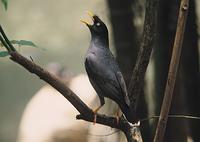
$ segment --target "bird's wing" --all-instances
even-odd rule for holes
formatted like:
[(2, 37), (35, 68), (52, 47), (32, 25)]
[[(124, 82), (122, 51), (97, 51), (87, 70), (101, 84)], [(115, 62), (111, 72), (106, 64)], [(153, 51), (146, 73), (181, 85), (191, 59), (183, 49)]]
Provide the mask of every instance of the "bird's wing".
[(92, 85), (96, 91), (96, 92), (99, 97), (101, 105), (103, 105), (105, 103), (104, 96), (102, 96), (100, 95), (105, 93), (104, 90), (101, 89), (101, 87), (99, 87), (99, 85), (100, 82), (101, 83), (101, 80), (98, 79), (99, 81), (99, 83), (93, 80), (95, 79), (93, 79), (95, 75), (93, 70), (91, 68), (89, 64), (88, 59), (86, 59), (85, 62), (85, 68), (87, 72), (89, 75), (88, 74), (89, 78), (89, 79)]
[[(117, 96), (115, 97), (122, 100), (122, 96), (125, 101), (128, 106), (130, 103), (127, 93), (126, 86), (122, 75), (118, 67), (119, 66), (114, 65), (115, 67), (114, 69), (111, 67), (113, 64), (111, 60), (111, 65), (110, 62), (109, 62), (97, 60), (96, 56), (91, 54), (87, 56), (85, 62), (86, 72), (88, 69), (89, 73), (87, 74), (93, 75), (93, 82), (95, 82), (99, 89), (100, 87), (102, 91), (106, 91), (104, 89), (112, 91), (112, 94)], [(119, 93), (120, 91), (120, 96), (118, 95)], [(104, 86), (104, 88), (101, 87)], [(94, 79), (95, 77), (95, 81)]]
[(119, 70), (117, 73), (116, 71), (116, 77), (118, 81), (120, 87), (124, 95), (125, 101), (128, 106), (130, 105), (130, 101), (128, 95), (126, 85), (122, 74)]

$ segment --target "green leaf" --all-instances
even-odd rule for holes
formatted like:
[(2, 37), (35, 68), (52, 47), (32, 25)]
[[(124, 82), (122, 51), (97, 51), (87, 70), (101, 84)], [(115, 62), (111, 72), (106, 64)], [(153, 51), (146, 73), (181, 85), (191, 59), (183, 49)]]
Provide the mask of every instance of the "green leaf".
[(10, 42), (13, 44), (18, 44), (20, 46), (24, 45), (29, 46), (36, 47), (37, 49), (37, 47), (32, 41), (22, 40), (17, 41), (19, 40), (11, 40)]
[(9, 55), (9, 52), (7, 51), (0, 51), (0, 57), (5, 57)]
[(8, 4), (8, 0), (1, 0), (5, 8), (5, 10), (7, 10)]
[(9, 41), (13, 44), (16, 44), (20, 46), (26, 45), (24, 46), (29, 46), (41, 49), (42, 50), (47, 50), (45, 48), (39, 47), (31, 41), (23, 40), (13, 40)]

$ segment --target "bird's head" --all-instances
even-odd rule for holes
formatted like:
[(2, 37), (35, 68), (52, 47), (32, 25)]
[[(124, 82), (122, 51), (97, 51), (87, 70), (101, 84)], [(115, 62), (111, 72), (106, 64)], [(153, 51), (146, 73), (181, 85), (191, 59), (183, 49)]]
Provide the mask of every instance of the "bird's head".
[(108, 30), (106, 26), (98, 16), (93, 14), (92, 12), (87, 11), (87, 13), (91, 18), (93, 22), (93, 24), (89, 24), (86, 20), (82, 20), (80, 21), (87, 25), (88, 29), (89, 28), (92, 35), (92, 36), (96, 36), (100, 37), (99, 36), (101, 37), (108, 38)]

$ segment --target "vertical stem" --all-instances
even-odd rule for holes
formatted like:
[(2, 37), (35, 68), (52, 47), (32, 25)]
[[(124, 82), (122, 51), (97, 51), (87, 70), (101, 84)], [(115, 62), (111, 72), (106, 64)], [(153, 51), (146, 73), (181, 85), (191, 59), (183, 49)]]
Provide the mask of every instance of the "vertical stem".
[(163, 102), (160, 115), (159, 121), (157, 126), (156, 133), (154, 138), (154, 142), (162, 142), (163, 140), (164, 135), (166, 127), (168, 116), (171, 104), (176, 77), (179, 63), (182, 48), (182, 44), (184, 35), (185, 27), (187, 16), (189, 5), (189, 0), (182, 0), (180, 5), (179, 14), (178, 20), (176, 34), (173, 49), (168, 76)]
[(150, 58), (152, 50), (155, 45), (156, 33), (157, 18), (158, 4), (158, 0), (147, 0), (146, 2), (145, 15), (145, 19), (144, 23), (143, 32), (142, 42), (140, 46), (139, 52), (137, 58), (136, 64), (133, 71), (130, 83), (129, 84), (128, 90), (129, 96), (131, 103), (131, 105), (130, 105), (133, 110), (133, 114), (135, 113), (139, 99), (139, 97), (141, 93), (142, 86), (144, 81), (144, 78), (146, 71)]

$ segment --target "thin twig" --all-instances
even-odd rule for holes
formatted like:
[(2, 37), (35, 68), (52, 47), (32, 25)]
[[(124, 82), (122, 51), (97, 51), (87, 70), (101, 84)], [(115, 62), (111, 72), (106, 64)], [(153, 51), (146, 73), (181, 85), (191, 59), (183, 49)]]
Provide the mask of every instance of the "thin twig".
[(9, 47), (5, 41), (4, 41), (2, 36), (0, 34), (0, 40), (2, 44), (8, 51), (9, 53), (11, 51)]
[[(200, 120), (200, 117), (193, 116), (187, 115), (168, 115), (168, 118), (172, 118), (185, 119), (196, 120)], [(84, 134), (96, 137), (106, 137), (117, 133), (121, 131), (119, 130), (115, 130), (115, 131), (105, 134), (101, 134), (87, 133), (89, 132), (85, 133)], [(154, 116), (149, 117), (141, 119), (140, 118), (140, 122), (149, 121), (147, 120), (155, 119), (159, 119), (160, 116), (156, 115)], [(70, 129), (69, 131), (76, 131), (80, 133), (82, 132), (78, 130), (77, 130)]]
[(8, 45), (10, 50), (12, 51), (16, 51), (14, 47), (8, 39), (1, 26), (0, 24), (0, 32), (5, 40), (5, 41)]
[(77, 133), (90, 136), (97, 137), (107, 137), (115, 134), (120, 132), (120, 130), (116, 130), (109, 133), (103, 134), (98, 134), (86, 132), (82, 132), (82, 130), (69, 129), (64, 131), (75, 131), (73, 132)]
[[(168, 118), (180, 118), (185, 119), (183, 118), (187, 119), (200, 120), (200, 117), (198, 117), (187, 115), (168, 115)], [(156, 116), (152, 116), (147, 118), (140, 119), (140, 122), (146, 121), (152, 119), (157, 119), (161, 116), (154, 115)]]
[(179, 63), (182, 47), (183, 39), (184, 35), (185, 27), (187, 16), (189, 5), (189, 0), (182, 0), (181, 3), (179, 11), (179, 15), (178, 20), (176, 33), (174, 45), (170, 65), (167, 82), (166, 85), (164, 97), (159, 120), (157, 127), (156, 132), (154, 139), (154, 142), (162, 142), (163, 140), (164, 135), (166, 127), (168, 116), (171, 104), (176, 77)]

